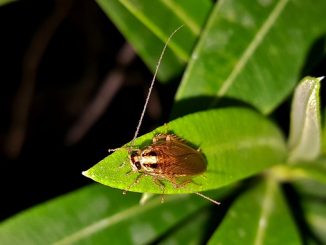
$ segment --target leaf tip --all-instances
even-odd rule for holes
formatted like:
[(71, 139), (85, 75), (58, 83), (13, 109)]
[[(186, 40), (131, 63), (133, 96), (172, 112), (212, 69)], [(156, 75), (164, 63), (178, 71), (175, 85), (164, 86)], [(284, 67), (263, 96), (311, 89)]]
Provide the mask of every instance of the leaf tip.
[(90, 178), (90, 176), (88, 172), (88, 170), (86, 171), (82, 171), (82, 175), (84, 175), (86, 177)]
[(325, 78), (325, 76), (323, 76), (316, 78), (320, 81), (319, 82)]

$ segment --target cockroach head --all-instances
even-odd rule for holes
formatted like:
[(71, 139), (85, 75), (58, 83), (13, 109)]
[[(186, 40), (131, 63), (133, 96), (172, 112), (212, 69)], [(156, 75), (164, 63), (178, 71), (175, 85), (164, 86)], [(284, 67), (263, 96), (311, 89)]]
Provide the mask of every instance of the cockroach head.
[(137, 149), (135, 151), (134, 149), (130, 151), (129, 155), (130, 161), (132, 168), (132, 170), (136, 172), (137, 171), (141, 170), (142, 167), (140, 161), (141, 155), (141, 151)]

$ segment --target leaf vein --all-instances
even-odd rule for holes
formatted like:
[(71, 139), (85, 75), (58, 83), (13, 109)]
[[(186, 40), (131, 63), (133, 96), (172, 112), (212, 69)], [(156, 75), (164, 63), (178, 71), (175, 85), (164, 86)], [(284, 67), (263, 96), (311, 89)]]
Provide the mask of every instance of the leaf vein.
[(282, 12), (288, 2), (288, 0), (282, 0), (277, 3), (277, 4), (259, 30), (256, 34), (254, 38), (245, 51), (239, 60), (235, 67), (225, 81), (217, 93), (217, 97), (221, 97), (225, 94), (235, 81), (236, 78), (242, 70), (247, 63), (249, 59), (260, 44), (268, 32), (271, 28), (273, 24)]

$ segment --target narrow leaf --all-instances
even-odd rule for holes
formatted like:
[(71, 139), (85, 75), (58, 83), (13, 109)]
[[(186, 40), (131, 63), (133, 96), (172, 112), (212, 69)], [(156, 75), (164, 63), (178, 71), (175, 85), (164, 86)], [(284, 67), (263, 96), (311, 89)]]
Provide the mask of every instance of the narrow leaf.
[(241, 195), (230, 208), (224, 219), (210, 240), (208, 244), (252, 244), (256, 245), (281, 244), (302, 244), (299, 234), (278, 185), (274, 180), (268, 180), (253, 187)]
[(188, 60), (201, 29), (210, 11), (212, 4), (209, 0), (195, 1), (197, 0), (183, 1), (168, 0), (164, 1), (134, 0), (97, 0), (98, 4), (119, 29), (126, 38), (132, 45), (150, 69), (154, 71), (163, 46), (170, 35), (176, 28), (184, 24), (184, 28), (175, 35), (169, 44), (170, 49), (168, 49), (161, 64), (158, 75), (159, 79), (165, 81), (181, 72), (185, 64)]
[[(166, 125), (138, 138), (135, 142), (135, 147), (141, 147), (149, 145), (154, 135), (161, 133), (171, 132), (199, 148), (207, 161), (207, 169), (205, 173), (193, 178), (193, 182), (181, 188), (175, 188), (169, 183), (165, 181), (165, 193), (186, 193), (202, 191), (219, 188), (244, 178), (261, 171), (273, 165), (284, 161), (285, 155), (285, 147), (282, 135), (278, 129), (269, 121), (259, 114), (249, 109), (237, 108), (228, 108), (224, 109), (217, 109), (188, 115), (170, 122)], [(162, 190), (159, 185), (154, 183), (152, 177), (148, 176), (143, 177), (139, 183), (133, 185), (138, 174), (125, 174), (131, 171), (127, 151), (127, 145), (123, 149), (118, 150), (101, 161), (90, 169), (84, 172), (85, 175), (102, 184), (121, 189), (139, 192), (161, 193)], [(123, 162), (125, 163), (123, 167), (119, 167)]]
[(289, 142), (289, 147), (290, 151), (289, 156), (289, 161), (293, 162), (301, 160), (304, 161), (310, 161), (315, 159), (319, 156), (321, 148), (321, 136), (319, 91), (321, 78), (305, 77), (296, 88), (292, 102), (290, 131)]
[[(51, 244), (146, 244), (160, 236), (187, 217), (198, 210), (207, 205), (207, 201), (194, 195), (170, 196), (165, 198), (165, 203), (161, 204), (160, 197), (153, 198), (144, 205), (139, 205), (139, 194), (129, 193), (125, 197), (121, 191), (112, 189), (98, 185), (92, 185), (30, 209), (5, 221), (0, 224), (0, 240), (2, 245), (22, 244), (26, 245)], [(227, 192), (221, 192), (221, 194), (215, 192), (214, 198), (219, 198)]]
[(323, 153), (326, 157), (326, 108), (324, 108), (323, 118), (323, 122), (322, 137), (322, 155)]
[(175, 98), (179, 102), (200, 97), (211, 98), (206, 102), (206, 106), (214, 106), (221, 97), (233, 98), (250, 104), (257, 108), (264, 113), (269, 113), (287, 97), (300, 78), (301, 70), (311, 47), (317, 39), (323, 36), (326, 30), (326, 21), (324, 17), (326, 6), (326, 1), (322, 0), (311, 1), (301, 0), (259, 1), (244, 0), (240, 1), (234, 0), (223, 0), (217, 2), (192, 56)]

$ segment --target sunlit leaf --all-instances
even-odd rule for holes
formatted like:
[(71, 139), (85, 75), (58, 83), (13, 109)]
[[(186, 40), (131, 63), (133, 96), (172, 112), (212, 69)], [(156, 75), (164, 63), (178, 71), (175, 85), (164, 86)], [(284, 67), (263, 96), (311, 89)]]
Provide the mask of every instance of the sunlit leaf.
[[(285, 147), (282, 135), (276, 126), (259, 114), (251, 110), (242, 108), (228, 108), (224, 109), (217, 109), (188, 115), (170, 122), (166, 125), (138, 138), (135, 142), (135, 146), (141, 146), (148, 145), (155, 134), (164, 133), (168, 130), (190, 143), (200, 148), (207, 161), (207, 169), (205, 173), (193, 178), (193, 182), (181, 188), (174, 188), (170, 183), (166, 182), (165, 193), (184, 193), (195, 192), (218, 188), (229, 184), (259, 172), (273, 165), (284, 162), (285, 158)], [(83, 174), (98, 182), (116, 188), (139, 192), (162, 193), (161, 187), (154, 182), (151, 176), (147, 176), (143, 177), (138, 184), (132, 185), (135, 181), (137, 174), (125, 174), (131, 170), (128, 158), (127, 147), (118, 150), (104, 159)], [(127, 163), (122, 168), (120, 167), (123, 162)]]

